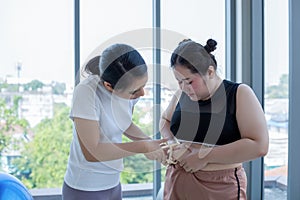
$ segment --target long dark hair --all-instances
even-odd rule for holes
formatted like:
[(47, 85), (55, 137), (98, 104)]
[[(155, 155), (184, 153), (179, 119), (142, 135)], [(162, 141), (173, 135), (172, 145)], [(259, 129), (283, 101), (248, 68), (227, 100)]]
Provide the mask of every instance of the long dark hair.
[(100, 57), (101, 57), (99, 54), (98, 56), (94, 57), (88, 61), (86, 65), (85, 64), (84, 72), (88, 74), (95, 75), (100, 75), (99, 66)]

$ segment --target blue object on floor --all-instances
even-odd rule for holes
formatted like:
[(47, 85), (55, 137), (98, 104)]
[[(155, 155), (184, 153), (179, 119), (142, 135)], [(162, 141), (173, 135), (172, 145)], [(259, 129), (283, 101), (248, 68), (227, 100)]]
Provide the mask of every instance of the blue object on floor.
[(20, 181), (15, 177), (11, 175), (6, 173), (0, 172), (0, 200), (33, 200), (33, 198), (26, 187), (25, 187), (21, 181)]

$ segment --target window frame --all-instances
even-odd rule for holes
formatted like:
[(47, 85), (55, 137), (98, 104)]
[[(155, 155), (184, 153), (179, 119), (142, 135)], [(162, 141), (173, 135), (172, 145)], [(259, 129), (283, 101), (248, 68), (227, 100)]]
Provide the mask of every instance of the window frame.
[[(245, 1), (226, 0), (225, 6), (226, 12), (226, 65), (231, 67), (226, 69), (226, 77), (234, 81), (241, 81), (250, 85), (253, 89), (262, 105), (264, 97), (264, 59), (263, 54), (264, 46), (263, 42), (264, 38), (264, 14), (263, 10), (264, 6), (264, 1), (245, 0)], [(300, 13), (296, 11), (300, 6), (299, 0), (289, 0), (289, 45), (290, 51), (289, 78), (290, 82), (289, 95), (289, 140), (288, 191), (288, 199), (300, 199), (300, 193), (298, 193), (300, 174), (298, 170), (300, 167), (300, 161), (297, 157), (297, 148), (299, 151), (298, 141), (300, 141), (300, 135), (296, 133), (300, 129), (300, 125), (296, 120), (298, 113), (300, 113), (300, 105), (295, 102), (300, 102), (300, 92), (296, 87), (300, 84), (300, 80), (296, 78), (296, 74), (300, 74), (300, 69), (295, 66), (300, 66), (300, 58), (297, 54), (300, 50), (300, 40), (298, 36), (300, 31), (300, 24), (294, 20), (300, 18)], [(263, 199), (263, 184), (264, 178), (263, 157), (244, 164), (248, 178), (248, 199)], [(75, 40), (74, 44), (75, 64), (75, 85), (79, 82), (80, 54), (80, 0), (74, 0), (74, 8), (75, 22), (74, 27)], [(160, 64), (160, 15), (160, 0), (152, 0), (153, 6), (153, 31), (154, 47), (159, 47), (153, 53), (153, 62), (158, 65)], [(153, 75), (156, 84), (154, 94), (154, 104), (160, 104), (160, 71), (156, 70)], [(156, 195), (161, 186), (160, 173), (159, 167), (155, 167), (154, 177), (153, 188), (153, 196)], [(154, 131), (157, 131), (160, 111), (156, 109), (154, 111)], [(242, 53), (239, 59), (237, 53), (240, 49)], [(250, 43), (244, 45), (245, 40)], [(154, 134), (157, 138), (160, 135)]]

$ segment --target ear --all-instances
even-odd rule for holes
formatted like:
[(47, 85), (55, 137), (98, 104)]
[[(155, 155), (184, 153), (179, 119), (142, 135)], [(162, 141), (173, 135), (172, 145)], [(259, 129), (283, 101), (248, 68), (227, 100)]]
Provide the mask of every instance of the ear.
[(215, 72), (216, 72), (213, 66), (209, 66), (207, 72), (208, 75), (210, 79), (215, 77)]
[(106, 89), (111, 92), (113, 92), (113, 88), (111, 84), (108, 82), (104, 81), (103, 84)]

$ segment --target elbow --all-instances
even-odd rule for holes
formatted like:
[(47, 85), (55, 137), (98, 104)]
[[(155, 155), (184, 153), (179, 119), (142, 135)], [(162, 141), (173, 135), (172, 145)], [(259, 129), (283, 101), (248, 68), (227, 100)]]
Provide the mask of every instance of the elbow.
[(269, 150), (269, 141), (268, 132), (267, 130), (264, 132), (262, 132), (261, 137), (257, 138), (254, 140), (256, 144), (254, 147), (255, 149), (256, 147), (257, 157), (262, 157), (266, 156)]
[(259, 157), (263, 157), (267, 155), (268, 151), (268, 148), (262, 148), (260, 152), (259, 153)]
[(86, 161), (89, 162), (95, 162), (97, 161), (91, 158), (86, 158), (85, 156)]
[(84, 157), (87, 162), (99, 162), (99, 160), (97, 159), (89, 153), (84, 153)]
[(94, 155), (94, 153), (91, 153), (94, 151), (89, 150), (83, 145), (81, 143), (81, 148), (83, 156), (87, 162), (99, 162), (99, 161)]
[(265, 139), (264, 137), (263, 142), (260, 148), (261, 149), (260, 153), (262, 157), (267, 155), (267, 154), (269, 150), (269, 139), (268, 134), (267, 132)]
[(257, 149), (259, 150), (258, 153), (258, 157), (263, 157), (267, 155), (269, 148), (269, 147), (268, 143), (262, 145)]

